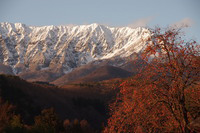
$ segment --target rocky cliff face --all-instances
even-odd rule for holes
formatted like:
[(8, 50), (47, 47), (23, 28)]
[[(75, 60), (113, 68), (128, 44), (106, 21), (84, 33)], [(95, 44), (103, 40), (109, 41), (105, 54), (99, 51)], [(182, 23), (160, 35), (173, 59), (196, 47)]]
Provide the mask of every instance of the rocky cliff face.
[(68, 73), (74, 69), (91, 62), (100, 62), (106, 60), (114, 60), (110, 65), (117, 66), (123, 64), (125, 60), (135, 53), (139, 53), (144, 47), (146, 39), (150, 36), (150, 31), (147, 29), (141, 27), (134, 29), (127, 27), (115, 28), (97, 24), (74, 26), (49, 26), (37, 27), (29, 26), (19, 23), (0, 23), (0, 63), (4, 65), (12, 68), (13, 74), (18, 74), (23, 73), (29, 71), (49, 71), (52, 73), (57, 73), (58, 75), (62, 75)]

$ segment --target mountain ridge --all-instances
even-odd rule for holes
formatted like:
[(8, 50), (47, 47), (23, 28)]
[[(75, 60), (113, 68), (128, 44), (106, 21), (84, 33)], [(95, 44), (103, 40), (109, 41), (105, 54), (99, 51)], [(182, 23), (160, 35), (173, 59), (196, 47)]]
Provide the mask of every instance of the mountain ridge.
[(39, 27), (35, 26), (28, 26), (24, 24), (20, 23), (11, 23), (5, 22), (0, 24), (0, 63), (11, 67), (14, 74), (16, 75), (31, 71), (33, 72), (37, 71), (48, 71), (52, 73), (56, 73), (59, 77), (63, 75), (70, 72), (76, 68), (89, 63), (94, 62), (98, 63), (105, 60), (115, 60), (122, 59), (121, 64), (117, 62), (112, 64), (114, 66), (119, 66), (124, 63), (125, 63), (130, 56), (135, 53), (139, 53), (145, 46), (145, 42), (150, 36), (150, 32), (148, 29), (140, 27), (134, 29), (127, 27), (117, 27), (117, 28), (100, 25), (96, 23), (88, 25), (66, 26), (43, 26)]

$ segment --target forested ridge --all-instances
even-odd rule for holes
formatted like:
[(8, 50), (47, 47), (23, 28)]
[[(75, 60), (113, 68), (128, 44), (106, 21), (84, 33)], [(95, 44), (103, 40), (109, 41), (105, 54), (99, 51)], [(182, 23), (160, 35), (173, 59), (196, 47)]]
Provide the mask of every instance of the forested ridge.
[[(35, 82), (31, 83), (24, 80), (16, 76), (8, 75), (0, 75), (0, 132), (20, 132), (39, 132), (43, 133), (56, 132), (85, 132), (83, 133), (92, 132), (98, 132), (102, 131), (107, 120), (108, 116), (108, 101), (113, 97), (116, 90), (115, 90), (107, 86), (112, 86), (113, 82), (119, 83), (118, 81), (114, 81), (111, 83), (87, 83), (73, 84), (68, 88), (60, 88), (47, 83), (39, 82)], [(71, 90), (71, 87), (75, 89)]]

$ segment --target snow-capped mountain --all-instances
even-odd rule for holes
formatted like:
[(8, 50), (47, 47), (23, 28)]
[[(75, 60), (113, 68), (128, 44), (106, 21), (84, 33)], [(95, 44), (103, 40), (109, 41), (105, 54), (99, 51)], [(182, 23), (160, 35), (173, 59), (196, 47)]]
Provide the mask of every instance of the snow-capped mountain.
[(18, 23), (0, 23), (0, 64), (7, 66), (12, 68), (14, 75), (26, 71), (42, 71), (49, 70), (53, 72), (67, 73), (78, 67), (91, 62), (96, 61), (107, 60), (115, 58), (126, 58), (130, 56), (134, 53), (138, 53), (144, 48), (145, 42), (150, 36), (150, 32), (148, 29), (139, 27), (134, 29), (127, 27), (123, 27), (119, 28), (100, 25), (95, 23), (90, 25), (68, 26), (44, 26), (40, 27), (32, 26), (28, 26), (24, 24)]

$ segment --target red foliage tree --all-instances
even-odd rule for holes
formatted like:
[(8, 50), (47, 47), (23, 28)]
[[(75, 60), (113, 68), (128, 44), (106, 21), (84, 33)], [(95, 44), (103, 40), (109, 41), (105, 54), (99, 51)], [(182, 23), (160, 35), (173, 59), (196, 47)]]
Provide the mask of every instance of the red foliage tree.
[(152, 33), (152, 37), (147, 42), (147, 46), (143, 52), (142, 57), (147, 63), (140, 73), (135, 76), (130, 80), (124, 81), (120, 86), (120, 93), (116, 100), (111, 106), (111, 116), (108, 121), (108, 125), (104, 132), (179, 132), (186, 133), (192, 131), (188, 128), (188, 124), (200, 114), (200, 87), (199, 83), (200, 79), (200, 54), (199, 45), (194, 41), (185, 42), (180, 35), (181, 35), (181, 31), (178, 29), (168, 29), (163, 31), (159, 28), (156, 28)]

